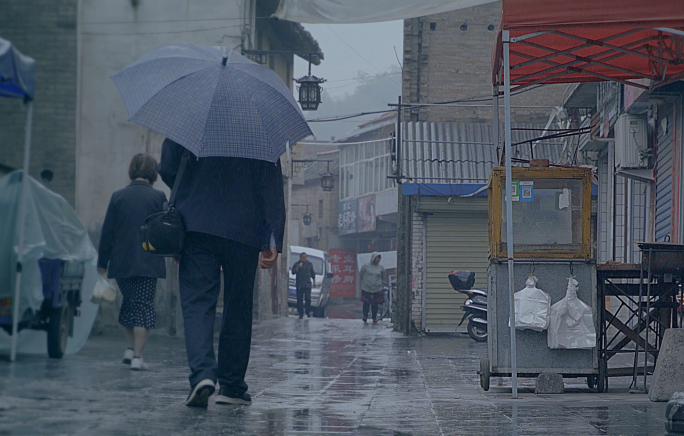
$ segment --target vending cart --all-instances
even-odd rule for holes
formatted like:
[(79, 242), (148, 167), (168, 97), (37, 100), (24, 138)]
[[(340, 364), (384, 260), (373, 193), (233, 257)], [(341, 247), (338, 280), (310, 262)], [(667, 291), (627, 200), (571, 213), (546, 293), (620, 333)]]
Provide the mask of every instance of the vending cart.
[[(584, 168), (516, 168), (512, 169), (514, 289), (509, 289), (505, 205), (505, 168), (494, 168), (488, 185), (490, 250), (488, 268), (488, 357), (481, 359), (479, 375), (482, 389), (488, 390), (491, 376), (506, 377), (511, 376), (510, 306), (511, 294), (526, 288), (526, 280), (534, 275), (538, 280), (537, 287), (549, 295), (551, 307), (566, 298), (569, 278), (576, 280), (576, 297), (591, 308), (590, 329), (598, 333), (596, 282), (596, 267), (591, 248), (591, 170)], [(522, 377), (535, 377), (542, 373), (558, 373), (565, 377), (586, 377), (588, 385), (602, 392), (605, 388), (606, 371), (605, 362), (600, 362), (595, 342), (592, 347), (573, 348), (572, 344), (562, 348), (550, 345), (548, 340), (549, 330), (516, 329), (516, 346), (517, 376)]]

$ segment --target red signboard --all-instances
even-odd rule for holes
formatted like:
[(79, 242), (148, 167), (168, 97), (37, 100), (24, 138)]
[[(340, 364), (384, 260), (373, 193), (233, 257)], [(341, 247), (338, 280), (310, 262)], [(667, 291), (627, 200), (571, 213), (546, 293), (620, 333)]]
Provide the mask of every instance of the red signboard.
[(330, 294), (331, 297), (343, 297), (352, 298), (356, 296), (356, 263), (357, 261), (355, 252), (347, 250), (331, 249), (329, 251), (331, 262), (332, 271), (334, 275), (331, 283)]

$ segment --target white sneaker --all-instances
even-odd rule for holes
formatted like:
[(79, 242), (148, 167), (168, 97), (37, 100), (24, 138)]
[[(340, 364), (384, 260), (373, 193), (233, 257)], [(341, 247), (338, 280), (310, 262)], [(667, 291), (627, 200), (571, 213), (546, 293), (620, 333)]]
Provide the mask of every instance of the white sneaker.
[(125, 364), (129, 365), (134, 357), (134, 350), (130, 348), (127, 348), (124, 353), (122, 363)]
[(130, 369), (133, 370), (147, 370), (148, 368), (147, 364), (143, 362), (143, 358), (135, 357), (134, 357), (131, 362)]

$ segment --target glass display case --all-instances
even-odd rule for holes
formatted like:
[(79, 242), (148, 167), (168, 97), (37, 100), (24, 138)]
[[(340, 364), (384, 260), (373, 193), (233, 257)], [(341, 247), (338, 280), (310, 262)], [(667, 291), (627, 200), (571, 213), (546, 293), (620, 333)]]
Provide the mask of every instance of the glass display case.
[[(587, 168), (512, 168), (513, 187), (512, 192), (513, 206), (512, 210), (514, 254), (514, 258), (530, 258), (589, 259), (591, 255), (590, 232), (591, 196), (591, 170)], [(490, 177), (488, 189), (490, 225), (489, 224), (490, 258), (507, 258), (505, 188), (505, 168), (494, 168)]]

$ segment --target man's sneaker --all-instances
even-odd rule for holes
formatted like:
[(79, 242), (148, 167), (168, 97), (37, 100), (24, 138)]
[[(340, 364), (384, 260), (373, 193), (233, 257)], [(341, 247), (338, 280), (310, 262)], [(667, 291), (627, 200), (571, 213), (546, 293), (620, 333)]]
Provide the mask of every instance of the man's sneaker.
[(377, 319), (373, 319), (373, 324), (377, 324), (378, 322), (378, 320)]
[(367, 323), (367, 317), (363, 317), (362, 320), (364, 323)]
[(134, 357), (131, 361), (130, 368), (132, 370), (147, 370), (148, 368), (147, 364), (143, 362), (143, 358), (138, 357)]
[(246, 393), (238, 394), (226, 387), (221, 386), (216, 401), (217, 404), (230, 405), (251, 405), (251, 396)]
[(124, 353), (123, 359), (122, 362), (124, 364), (130, 365), (132, 360), (134, 357), (134, 350), (131, 348), (127, 348)]
[(215, 389), (215, 383), (208, 379), (206, 379), (201, 381), (191, 389), (191, 391), (186, 400), (185, 405), (189, 407), (207, 407), (209, 397), (214, 393)]

